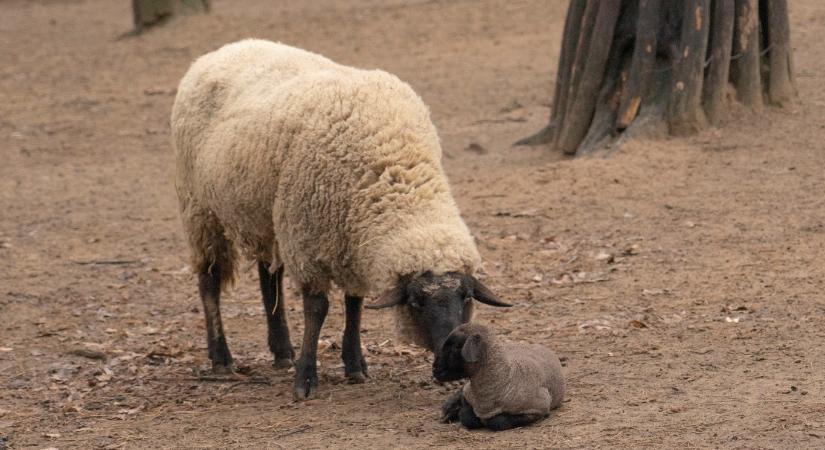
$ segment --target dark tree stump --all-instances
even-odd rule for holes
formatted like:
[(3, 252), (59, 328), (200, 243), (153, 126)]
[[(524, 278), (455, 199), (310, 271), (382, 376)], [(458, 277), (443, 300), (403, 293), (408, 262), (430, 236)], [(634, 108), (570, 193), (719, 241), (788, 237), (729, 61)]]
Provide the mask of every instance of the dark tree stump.
[(734, 88), (736, 99), (758, 112), (766, 102), (779, 106), (787, 104), (796, 97), (787, 0), (571, 0), (566, 17), (550, 121), (541, 131), (516, 143), (520, 145), (549, 144), (567, 154), (588, 154), (604, 148), (606, 143), (624, 133), (635, 136), (650, 128), (663, 129), (674, 136), (695, 133), (710, 124), (718, 125), (724, 122), (728, 111), (729, 92)]
[(193, 13), (202, 13), (209, 12), (211, 7), (210, 0), (132, 0), (133, 17), (134, 25), (134, 34), (138, 34), (144, 30), (164, 23), (176, 14)]

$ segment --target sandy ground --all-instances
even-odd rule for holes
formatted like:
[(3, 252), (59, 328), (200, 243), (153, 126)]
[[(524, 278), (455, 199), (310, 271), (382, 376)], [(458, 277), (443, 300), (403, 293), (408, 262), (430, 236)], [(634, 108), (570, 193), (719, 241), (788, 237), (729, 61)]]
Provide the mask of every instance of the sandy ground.
[[(562, 448), (645, 447), (808, 448), (825, 446), (825, 201), (824, 192), (825, 84), (825, 4), (815, 0), (794, 0), (790, 9), (801, 102), (789, 109), (756, 115), (739, 110), (724, 131), (710, 130), (692, 138), (630, 143), (610, 160), (566, 160), (548, 150), (513, 148), (509, 143), (538, 129), (546, 121), (566, 1), (526, 0), (429, 1), (415, 0), (216, 1), (212, 15), (186, 18), (135, 39), (114, 40), (130, 27), (130, 2), (105, 0), (41, 1), (5, 0), (0, 5), (0, 420), (0, 448), (430, 448)], [(197, 378), (207, 365), (202, 315), (177, 215), (168, 119), (176, 85), (193, 57), (248, 35), (279, 40), (324, 54), (343, 63), (392, 71), (411, 84), (431, 107), (445, 147), (445, 163), (457, 199), (485, 257), (486, 282), (517, 306), (506, 312), (481, 307), (478, 319), (512, 338), (545, 343), (565, 356), (570, 398), (554, 416), (533, 427), (504, 433), (472, 432), (438, 422), (438, 404), (454, 386), (438, 386), (430, 377), (431, 356), (396, 339), (390, 313), (367, 312), (363, 337), (372, 378), (364, 385), (346, 385), (338, 351), (342, 329), (342, 299), (337, 295), (323, 332), (319, 398), (306, 403), (291, 402), (291, 373), (271, 369), (254, 267), (246, 267), (238, 285), (223, 301), (230, 348), (258, 383), (214, 383)], [(293, 342), (299, 342), (303, 318), (296, 293), (288, 292)]]

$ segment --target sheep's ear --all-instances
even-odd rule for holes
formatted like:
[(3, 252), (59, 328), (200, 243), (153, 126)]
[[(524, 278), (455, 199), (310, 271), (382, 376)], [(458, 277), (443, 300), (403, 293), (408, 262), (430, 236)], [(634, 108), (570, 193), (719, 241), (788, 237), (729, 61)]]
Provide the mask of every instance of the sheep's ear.
[(511, 307), (511, 304), (499, 300), (495, 294), (478, 280), (475, 277), (471, 276), (472, 289), (473, 293), (472, 297), (478, 301), (485, 304), (498, 307)]
[(370, 304), (366, 304), (364, 308), (371, 309), (380, 309), (395, 306), (401, 304), (404, 298), (403, 296), (404, 292), (400, 283), (397, 286), (384, 292), (376, 301)]
[(461, 354), (463, 359), (467, 362), (474, 363), (479, 361), (482, 349), (482, 339), (480, 335), (476, 333), (468, 337), (465, 342), (462, 348)]

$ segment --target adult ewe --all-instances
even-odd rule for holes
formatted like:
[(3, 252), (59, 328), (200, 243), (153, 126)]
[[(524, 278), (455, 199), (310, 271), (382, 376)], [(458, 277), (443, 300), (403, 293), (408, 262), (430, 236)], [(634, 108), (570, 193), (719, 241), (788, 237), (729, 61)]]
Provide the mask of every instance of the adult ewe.
[(366, 370), (359, 339), (362, 297), (381, 292), (375, 308), (401, 305), (402, 328), (430, 350), (438, 349), (452, 329), (471, 318), (471, 298), (495, 306), (507, 306), (472, 276), (480, 261), (473, 239), (459, 214), (440, 163), (441, 147), (426, 106), (410, 87), (391, 74), (377, 70), (367, 71), (339, 65), (321, 56), (281, 44), (258, 40), (243, 40), (203, 56), (195, 61), (180, 83), (171, 118), (177, 166), (176, 184), (185, 233), (188, 238), (206, 318), (209, 355), (216, 372), (232, 372), (232, 361), (223, 332), (219, 307), (220, 290), (232, 279), (238, 262), (236, 250), (257, 261), (269, 332), (269, 345), (278, 366), (288, 366), (294, 357), (286, 321), (282, 281), (285, 269), (301, 289), (304, 305), (305, 327), (300, 357), (296, 365), (295, 398), (311, 398), (317, 386), (316, 361), (317, 340), (328, 309), (327, 293), (333, 281), (346, 292), (346, 325), (341, 348), (347, 377), (356, 382), (364, 381)]

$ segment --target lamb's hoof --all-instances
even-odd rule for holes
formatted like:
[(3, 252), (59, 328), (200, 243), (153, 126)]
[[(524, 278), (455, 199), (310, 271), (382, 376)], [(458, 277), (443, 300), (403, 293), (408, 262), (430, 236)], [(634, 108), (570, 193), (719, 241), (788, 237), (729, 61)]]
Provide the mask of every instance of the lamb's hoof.
[(293, 367), (294, 364), (292, 358), (275, 358), (273, 363), (273, 367), (277, 369), (287, 369)]
[(346, 374), (347, 380), (349, 384), (361, 384), (366, 382), (367, 378), (366, 374), (361, 371)]

